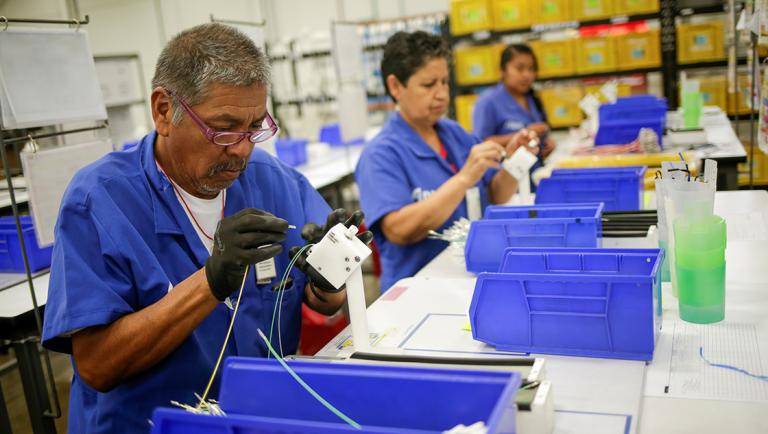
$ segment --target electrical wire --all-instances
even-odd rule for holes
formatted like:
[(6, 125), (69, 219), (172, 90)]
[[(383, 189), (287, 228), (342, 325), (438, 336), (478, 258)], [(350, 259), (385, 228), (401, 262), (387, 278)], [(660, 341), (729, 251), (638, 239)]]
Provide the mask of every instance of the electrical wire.
[(350, 418), (343, 413), (321, 396), (293, 371), (278, 354), (271, 345), (270, 342), (261, 330), (262, 329), (257, 329), (258, 334), (264, 341), (269, 351), (277, 360), (286, 371), (312, 396), (325, 407), (335, 415), (351, 426), (359, 430), (362, 429), (361, 425)]
[(246, 265), (246, 266), (236, 303), (234, 307), (231, 320), (215, 366), (205, 390), (198, 403), (198, 408), (201, 408), (206, 405), (206, 399), (213, 383), (216, 375), (219, 368), (231, 334), (238, 310), (244, 290), (246, 279), (250, 269), (250, 265)]
[[(288, 278), (293, 267), (302, 254), (314, 244), (310, 243), (301, 248), (290, 262), (284, 273), (278, 286), (278, 292), (273, 310), (272, 320), (270, 326), (269, 339), (271, 344), (273, 334), (273, 330), (275, 322), (275, 318), (277, 317), (277, 324), (278, 338), (281, 357), (282, 355), (281, 326), (280, 328), (281, 320), (282, 302)], [(268, 352), (267, 358), (269, 358), (269, 354)]]

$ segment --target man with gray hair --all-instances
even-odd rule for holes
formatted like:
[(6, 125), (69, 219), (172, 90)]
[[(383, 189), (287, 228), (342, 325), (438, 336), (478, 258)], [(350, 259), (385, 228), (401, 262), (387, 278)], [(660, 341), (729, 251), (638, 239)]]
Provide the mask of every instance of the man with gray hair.
[[(332, 226), (346, 218), (343, 210), (331, 211), (326, 203), (302, 175), (253, 146), (272, 137), (279, 130), (265, 107), (270, 70), (266, 56), (245, 36), (233, 28), (219, 24), (205, 24), (184, 31), (172, 39), (160, 54), (152, 84), (151, 106), (155, 129), (129, 151), (112, 153), (78, 172), (66, 190), (58, 217), (42, 343), (50, 349), (72, 354), (74, 370), (69, 407), (69, 433), (147, 433), (152, 410), (175, 401), (193, 405), (205, 390), (233, 315), (231, 297), (244, 285), (239, 312), (225, 355), (267, 356), (267, 348), (256, 332), (275, 330), (272, 345), (287, 354), (297, 351), (302, 302), (325, 315), (338, 311), (346, 295), (329, 284), (300, 257), (283, 290), (279, 281), (295, 252), (283, 248), (317, 240)], [(356, 212), (346, 223), (359, 225), (362, 215)], [(289, 224), (302, 227), (301, 233), (289, 230)], [(360, 239), (370, 243), (371, 233), (363, 233)], [(209, 398), (217, 397), (217, 378)], [(279, 302), (281, 315), (274, 314)]]

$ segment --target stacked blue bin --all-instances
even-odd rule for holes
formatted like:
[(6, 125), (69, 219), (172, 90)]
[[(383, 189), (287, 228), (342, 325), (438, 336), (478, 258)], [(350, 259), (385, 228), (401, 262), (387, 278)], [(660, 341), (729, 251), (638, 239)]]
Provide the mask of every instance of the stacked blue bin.
[(364, 138), (362, 137), (350, 140), (346, 142), (342, 139), (341, 129), (339, 123), (332, 123), (322, 126), (319, 135), (319, 141), (328, 144), (333, 147), (349, 145), (358, 145), (364, 143)]
[(588, 202), (603, 202), (605, 211), (635, 211), (642, 208), (644, 193), (644, 179), (646, 170), (646, 166), (628, 166), (622, 167), (587, 168), (581, 169), (554, 169), (550, 178), (542, 179), (537, 189), (535, 200), (536, 204), (562, 204), (566, 203), (577, 204)]
[(278, 139), (275, 143), (277, 157), (286, 164), (293, 167), (299, 166), (307, 162), (307, 149), (308, 139)]
[(341, 364), (295, 361), (289, 363), (295, 372), (308, 384), (343, 413), (363, 427), (358, 430), (340, 420), (299, 385), (277, 361), (251, 358), (229, 358), (225, 363), (219, 402), (227, 417), (194, 414), (174, 409), (157, 409), (153, 416), (152, 434), (181, 434), (257, 433), (264, 434), (295, 432), (319, 434), (356, 432), (377, 433), (440, 433), (460, 424), (469, 425), (482, 421), (488, 428), (488, 433), (516, 433), (516, 419), (515, 395), (521, 382), (519, 372), (472, 371), (388, 366)]
[(490, 344), (503, 351), (640, 360), (652, 360), (655, 343), (661, 323), (660, 271), (664, 253), (659, 249), (589, 249), (571, 248), (549, 249), (520, 249), (510, 248), (505, 251), (503, 262), (496, 273), (481, 273), (477, 279), (469, 313), (474, 339)]
[[(14, 217), (2, 217), (0, 220), (0, 272), (25, 272), (23, 258), (16, 225)], [(32, 220), (30, 216), (21, 216), (20, 220), (22, 228), (22, 233), (25, 243), (30, 270), (34, 272), (51, 266), (52, 246), (41, 247), (37, 241), (35, 229)]]
[(602, 204), (598, 203), (586, 204), (560, 204), (525, 206), (490, 206), (486, 208), (483, 219), (471, 223), (465, 247), (465, 257), (467, 270), (476, 273), (486, 271), (497, 271), (506, 248), (511, 247), (577, 247), (594, 248), (600, 245)]
[(620, 98), (613, 104), (602, 104), (599, 109), (599, 127), (595, 139), (595, 145), (621, 145), (630, 143), (637, 139), (641, 128), (649, 128), (655, 131), (661, 144), (666, 124), (666, 115), (668, 107), (665, 99), (649, 95), (639, 95)]

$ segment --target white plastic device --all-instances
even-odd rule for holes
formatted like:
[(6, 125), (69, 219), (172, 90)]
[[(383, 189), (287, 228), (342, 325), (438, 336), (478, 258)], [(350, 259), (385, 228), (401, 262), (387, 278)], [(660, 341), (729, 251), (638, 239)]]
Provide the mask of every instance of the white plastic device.
[(502, 162), (502, 167), (514, 177), (518, 182), (518, 192), (522, 204), (531, 204), (530, 183), (529, 169), (535, 164), (537, 160), (536, 156), (521, 146), (509, 157)]
[(371, 250), (368, 246), (357, 238), (358, 228), (354, 226), (346, 227), (341, 222), (329, 230), (320, 242), (311, 247), (306, 261), (337, 289), (346, 284), (346, 288), (354, 346), (357, 351), (367, 351), (370, 347), (365, 300), (361, 266), (362, 262), (370, 256)]

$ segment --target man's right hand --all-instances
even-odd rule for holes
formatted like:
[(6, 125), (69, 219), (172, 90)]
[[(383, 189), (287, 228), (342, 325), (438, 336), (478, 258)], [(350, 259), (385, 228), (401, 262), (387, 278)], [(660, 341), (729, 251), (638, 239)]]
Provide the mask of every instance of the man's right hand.
[(248, 208), (240, 211), (232, 216), (224, 218), (219, 222), (214, 238), (214, 243), (211, 255), (205, 263), (205, 273), (212, 293), (219, 301), (223, 301), (233, 292), (241, 286), (243, 275), (248, 264), (255, 264), (274, 257), (282, 252), (282, 243), (286, 238), (286, 233), (288, 229), (288, 222), (264, 211)]

